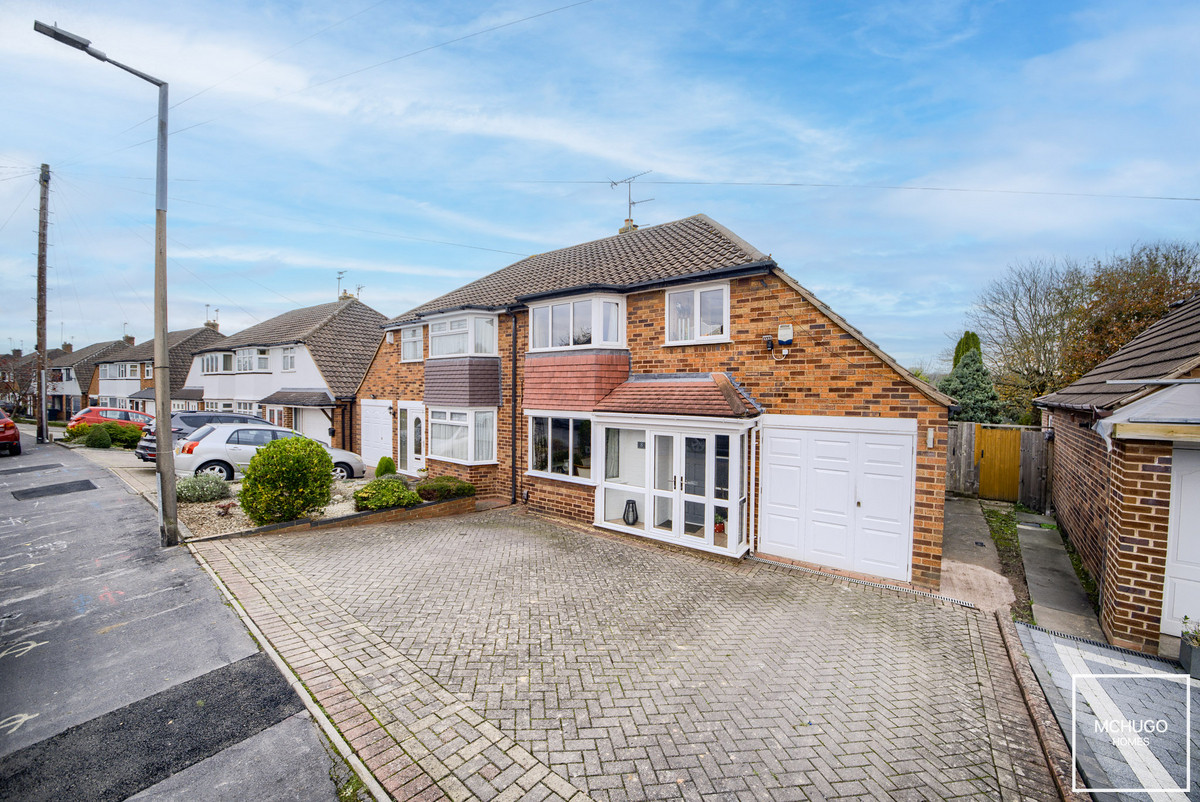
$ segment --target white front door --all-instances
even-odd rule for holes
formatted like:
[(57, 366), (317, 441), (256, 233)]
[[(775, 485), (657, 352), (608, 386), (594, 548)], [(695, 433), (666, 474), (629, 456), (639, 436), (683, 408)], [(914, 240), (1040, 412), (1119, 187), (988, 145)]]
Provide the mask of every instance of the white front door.
[[(650, 524), (655, 534), (672, 539), (706, 541), (714, 528), (715, 517), (720, 514), (722, 523), (728, 516), (728, 488), (723, 485), (719, 490), (715, 484), (715, 471), (714, 439), (723, 439), (724, 475), (728, 476), (728, 449), (729, 435), (691, 434), (655, 432), (652, 436), (652, 516)], [(723, 493), (722, 507), (717, 511), (713, 500), (718, 493)]]
[(391, 401), (383, 400), (363, 399), (360, 403), (360, 431), (361, 455), (365, 464), (369, 466), (376, 466), (382, 458), (393, 456), (393, 420), (391, 412)]
[(401, 473), (415, 475), (425, 466), (425, 408), (422, 402), (398, 401), (396, 421), (397, 431), (397, 468)]
[[(915, 466), (915, 424), (875, 420), (825, 419), (806, 416), (770, 416), (762, 431), (760, 529), (758, 552), (904, 581), (911, 577), (912, 524)], [(913, 428), (912, 433), (886, 431), (889, 426)]]
[(1190, 620), (1200, 619), (1200, 449), (1174, 448), (1172, 462), (1172, 477), (1163, 606), (1161, 621), (1161, 632), (1178, 637), (1181, 633), (1182, 616), (1187, 615)]

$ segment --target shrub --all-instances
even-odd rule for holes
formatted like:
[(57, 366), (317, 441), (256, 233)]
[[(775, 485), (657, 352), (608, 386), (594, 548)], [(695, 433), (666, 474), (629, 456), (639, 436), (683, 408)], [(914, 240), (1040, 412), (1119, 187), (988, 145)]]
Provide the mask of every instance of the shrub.
[(212, 474), (203, 474), (177, 480), (177, 500), (184, 503), (193, 503), (213, 501), (229, 497), (231, 493), (228, 483), (220, 477)]
[(100, 425), (108, 432), (112, 445), (128, 449), (132, 449), (136, 447), (142, 436), (141, 429), (136, 427), (123, 425), (113, 422), (106, 422)]
[(260, 448), (252, 458), (245, 472), (239, 499), (242, 509), (255, 524), (260, 525), (293, 520), (329, 504), (331, 496), (333, 462), (327, 451), (315, 441), (300, 436), (274, 441)]
[(374, 471), (374, 476), (378, 478), (383, 476), (396, 474), (396, 466), (394, 460), (390, 457), (384, 456), (379, 462)]
[(428, 501), (440, 500), (470, 496), (474, 496), (476, 492), (474, 485), (464, 480), (450, 476), (439, 476), (423, 480), (416, 485), (415, 489), (421, 498)]
[(92, 427), (85, 437), (85, 445), (90, 448), (106, 449), (112, 446), (111, 438), (106, 428), (102, 426)]
[(77, 440), (84, 441), (92, 428), (91, 424), (81, 423), (67, 430), (63, 438), (65, 441), (75, 441)]
[(354, 492), (354, 497), (357, 511), (375, 510), (399, 507), (414, 507), (422, 501), (419, 495), (408, 488), (403, 479), (393, 474), (382, 477), (371, 482)]

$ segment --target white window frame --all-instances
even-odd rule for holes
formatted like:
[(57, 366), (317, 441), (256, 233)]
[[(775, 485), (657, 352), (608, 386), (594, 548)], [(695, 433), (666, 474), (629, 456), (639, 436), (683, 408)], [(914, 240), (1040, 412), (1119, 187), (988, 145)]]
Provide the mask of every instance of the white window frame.
[(110, 376), (110, 378), (116, 378), (118, 379), (127, 378), (128, 374), (128, 363), (116, 363), (117, 375), (114, 377)]
[(296, 369), (295, 365), (296, 359), (296, 349), (293, 345), (281, 348), (281, 372), (294, 372)]
[[(426, 322), (429, 327), (429, 359), (444, 358), (454, 358), (468, 356), (498, 356), (498, 317), (492, 314), (454, 314), (430, 319)], [(439, 341), (459, 336), (466, 336), (466, 351), (440, 354), (435, 353)], [(485, 344), (487, 351), (477, 349), (481, 323), (485, 321), (490, 322), (491, 326), (490, 342)], [(461, 325), (465, 320), (465, 326)]]
[[(461, 408), (455, 407), (428, 407), (426, 413), (428, 434), (424, 457), (455, 464), (470, 465), (497, 464), (498, 437), (497, 433), (498, 409), (494, 407)], [(467, 458), (462, 459), (436, 452), (440, 444), (434, 431), (437, 426), (448, 426), (461, 427), (466, 430)], [(491, 439), (490, 444), (491, 457), (482, 459), (477, 459), (477, 427), (490, 416)]]
[(62, 381), (67, 382), (72, 381), (73, 377), (72, 369), (70, 367), (62, 368)]
[[(525, 410), (527, 422), (527, 476), (593, 486), (598, 483), (594, 474), (596, 446), (596, 429), (591, 416), (577, 411)], [(547, 436), (551, 437), (553, 419), (570, 421), (568, 433), (568, 466), (574, 466), (574, 434), (576, 424), (581, 421), (589, 422), (590, 429), (590, 451), (589, 458), (593, 460), (589, 468), (593, 472), (593, 476), (585, 477), (559, 473), (551, 471), (552, 457), (549, 452), (549, 441), (547, 445), (547, 470), (539, 470), (534, 467), (534, 419), (547, 419)]]
[[(424, 357), (423, 326), (415, 326), (400, 329), (401, 354), (400, 361), (409, 363), (422, 362)], [(417, 356), (406, 355), (414, 344), (416, 346)]]
[(109, 363), (100, 363), (98, 366), (99, 373), (98, 378), (103, 379), (109, 379)]
[(235, 404), (235, 411), (239, 414), (251, 415), (258, 416), (257, 406), (254, 402), (238, 401)]
[(152, 363), (145, 363), (143, 372), (144, 378), (149, 379), (153, 379), (153, 367)]
[(256, 348), (255, 367), (256, 372), (270, 372), (270, 350), (267, 348)]
[[(584, 349), (622, 349), (626, 347), (626, 304), (624, 296), (605, 294), (564, 297), (529, 305), (529, 352), (562, 351)], [(590, 314), (592, 323), (591, 342), (582, 344), (574, 344), (574, 326), (577, 303), (590, 303)], [(598, 339), (597, 332), (602, 326), (605, 304), (615, 304), (618, 310), (617, 339), (604, 341)], [(553, 322), (555, 313), (565, 305), (572, 342), (567, 345), (555, 345), (553, 341)], [(545, 339), (547, 345), (538, 345), (538, 334), (535, 322), (543, 311), (546, 319), (545, 324), (548, 328)]]
[[(664, 290), (664, 345), (669, 346), (690, 345), (711, 343), (730, 342), (730, 287), (728, 281), (719, 283), (691, 285), (679, 287), (669, 287)], [(724, 314), (721, 335), (699, 335), (700, 319), (700, 294), (718, 289), (722, 291)], [(689, 339), (672, 339), (671, 322), (671, 295), (690, 293), (692, 297), (692, 327), (693, 337)]]
[(249, 372), (253, 372), (255, 353), (255, 348), (239, 348), (235, 353), (235, 372), (240, 373)]

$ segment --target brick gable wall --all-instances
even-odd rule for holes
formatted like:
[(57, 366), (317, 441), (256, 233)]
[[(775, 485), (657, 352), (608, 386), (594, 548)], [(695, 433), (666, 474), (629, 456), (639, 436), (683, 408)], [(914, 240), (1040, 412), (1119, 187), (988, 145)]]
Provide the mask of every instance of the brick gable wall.
[(1106, 558), (1105, 539), (1108, 529), (1109, 457), (1102, 439), (1089, 428), (1094, 419), (1091, 415), (1056, 409), (1049, 415), (1044, 415), (1044, 424), (1054, 431), (1052, 469), (1052, 502), (1058, 522), (1080, 554), (1085, 567), (1098, 582), (1103, 581)]

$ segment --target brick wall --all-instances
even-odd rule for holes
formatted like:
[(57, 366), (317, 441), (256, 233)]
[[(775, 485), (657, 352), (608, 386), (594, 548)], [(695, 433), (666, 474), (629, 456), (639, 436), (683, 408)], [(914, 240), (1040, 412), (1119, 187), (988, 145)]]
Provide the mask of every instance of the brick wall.
[(1102, 439), (1088, 427), (1095, 421), (1092, 415), (1056, 409), (1042, 421), (1054, 431), (1052, 470), (1052, 501), (1058, 522), (1080, 554), (1085, 567), (1098, 582), (1103, 582), (1106, 561), (1105, 539), (1108, 528), (1109, 456)]
[(592, 411), (597, 402), (619, 385), (628, 379), (630, 371), (630, 359), (628, 351), (597, 351), (584, 353), (545, 353), (524, 355), (525, 379), (522, 404), (525, 409)]
[(1101, 627), (1114, 645), (1155, 653), (1158, 649), (1164, 590), (1171, 486), (1172, 447), (1170, 443), (1115, 441), (1112, 456), (1111, 490), (1107, 500), (1109, 529), (1106, 545), (1106, 573), (1101, 593)]

